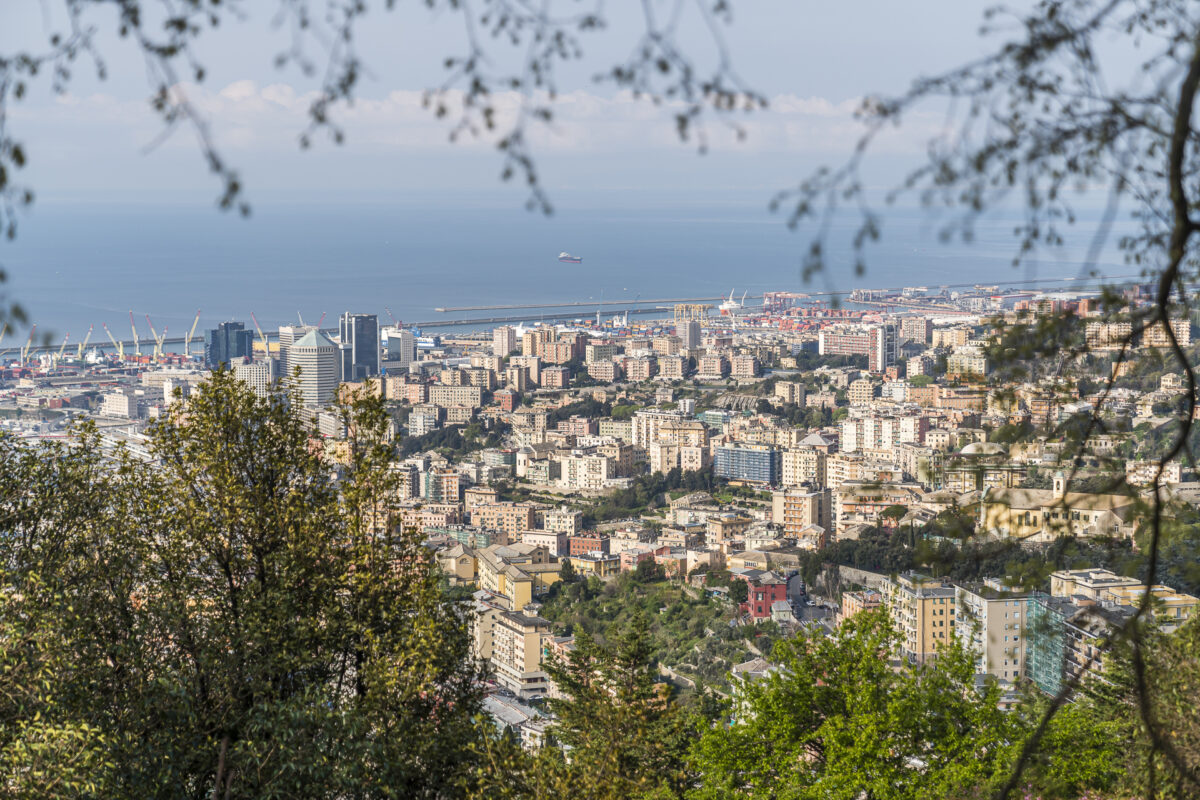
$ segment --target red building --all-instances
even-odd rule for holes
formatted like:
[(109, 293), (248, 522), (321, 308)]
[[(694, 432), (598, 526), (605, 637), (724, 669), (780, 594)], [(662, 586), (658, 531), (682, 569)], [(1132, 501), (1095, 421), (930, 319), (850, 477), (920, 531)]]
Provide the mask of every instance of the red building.
[(494, 399), (499, 403), (500, 407), (503, 411), (510, 412), (514, 410), (517, 404), (519, 395), (515, 392), (505, 389), (494, 392)]
[(609, 538), (596, 532), (586, 532), (569, 537), (569, 556), (576, 556), (584, 555), (590, 552), (599, 552), (607, 555), (610, 551)]
[(759, 572), (755, 570), (748, 570), (741, 574), (734, 573), (734, 577), (744, 580), (748, 583), (748, 600), (740, 606), (741, 611), (754, 619), (771, 618), (771, 606), (777, 601), (786, 601), (787, 579), (773, 572)]

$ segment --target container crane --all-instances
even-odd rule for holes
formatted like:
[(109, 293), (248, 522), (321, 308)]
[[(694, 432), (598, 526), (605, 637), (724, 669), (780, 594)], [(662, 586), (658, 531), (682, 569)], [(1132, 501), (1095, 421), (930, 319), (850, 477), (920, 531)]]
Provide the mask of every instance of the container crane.
[(166, 335), (166, 327), (164, 326), (163, 334), (160, 336), (154, 327), (148, 314), (146, 314), (145, 318), (155, 343), (155, 347), (153, 355), (155, 359), (161, 358), (162, 354), (163, 343)]
[(139, 357), (141, 356), (139, 339), (135, 324), (132, 310), (130, 310), (129, 315), (131, 325), (132, 339), (135, 350), (135, 356)]
[(56, 364), (61, 362), (67, 345), (69, 340), (70, 334), (71, 333), (67, 332), (60, 346), (60, 348), (55, 357), (54, 362)]
[(91, 325), (82, 342), (77, 345), (77, 360), (83, 361), (84, 352), (89, 342), (95, 325)]
[(393, 323), (396, 328), (401, 328), (401, 323), (395, 317), (390, 308), (385, 306), (385, 311)]
[(185, 336), (184, 342), (185, 344), (185, 357), (190, 359), (190, 343), (193, 337), (202, 312), (198, 310), (189, 332)]
[(270, 350), (268, 340), (266, 336), (263, 332), (253, 311), (251, 313), (251, 317), (262, 344), (264, 352), (264, 357), (268, 359), (270, 358)]
[(103, 328), (114, 348), (117, 356), (119, 360), (124, 360), (124, 347), (122, 342), (118, 342), (107, 327), (106, 323), (102, 323)]
[(29, 336), (25, 344), (21, 349), (20, 356), (20, 362), (23, 367), (27, 362), (28, 355), (33, 342), (37, 326), (35, 323), (31, 328)]
[(316, 327), (319, 331), (327, 312), (322, 312), (317, 324)]

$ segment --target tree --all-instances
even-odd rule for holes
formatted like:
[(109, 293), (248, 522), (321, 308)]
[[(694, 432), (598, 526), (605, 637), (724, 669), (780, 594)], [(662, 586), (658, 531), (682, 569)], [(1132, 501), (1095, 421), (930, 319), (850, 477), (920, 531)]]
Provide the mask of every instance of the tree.
[(567, 664), (551, 664), (547, 670), (565, 697), (550, 702), (557, 717), (553, 735), (571, 750), (571, 762), (568, 771), (570, 796), (587, 798), (680, 797), (691, 781), (684, 759), (690, 740), (689, 718), (677, 704), (670, 702), (670, 685), (657, 682), (646, 618), (638, 613), (616, 638), (612, 648), (601, 648), (585, 633), (576, 636), (576, 646)]
[(748, 583), (744, 580), (733, 578), (729, 580), (729, 598), (734, 604), (739, 605), (747, 602), (749, 594)]
[(1011, 759), (1010, 741), (1021, 736), (1013, 718), (998, 709), (999, 689), (993, 685), (975, 692), (973, 660), (959, 647), (945, 647), (932, 667), (894, 671), (887, 661), (897, 638), (881, 613), (862, 613), (842, 625), (839, 637), (804, 634), (777, 643), (771, 656), (781, 668), (760, 680), (739, 682), (725, 710), (733, 724), (719, 724), (706, 730), (692, 751), (693, 767), (704, 776), (703, 785), (692, 794), (697, 798), (738, 796), (752, 798), (785, 796), (799, 798), (913, 798), (958, 796), (967, 786), (979, 791), (993, 782)]
[(578, 576), (572, 561), (568, 558), (563, 558), (559, 575), (560, 579), (563, 583), (570, 583), (575, 581)]
[[(440, 593), (438, 575), (414, 531), (397, 531), (385, 412), (379, 399), (359, 398), (345, 413), (351, 432), (343, 467), (344, 480), (333, 482), (334, 467), (312, 443), (296, 406), (282, 398), (260, 399), (227, 372), (221, 372), (152, 430), (149, 464), (122, 452), (113, 467), (104, 460), (96, 433), (84, 428), (77, 447), (30, 448), (1, 439), (0, 490), (4, 499), (0, 556), (4, 564), (0, 629), (28, 645), (4, 656), (15, 667), (0, 676), (0, 784), (10, 789), (38, 774), (73, 776), (86, 764), (93, 796), (287, 797), (401, 794), (410, 797), (448, 796), (466, 768), (460, 750), (477, 736), (474, 720), (481, 700), (463, 617)], [(61, 791), (48, 782), (45, 797)]]

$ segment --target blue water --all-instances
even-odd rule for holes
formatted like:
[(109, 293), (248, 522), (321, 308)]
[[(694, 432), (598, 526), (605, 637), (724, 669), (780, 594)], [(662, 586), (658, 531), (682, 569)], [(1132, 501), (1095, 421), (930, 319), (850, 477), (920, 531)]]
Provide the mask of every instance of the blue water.
[[(16, 242), (0, 244), (0, 262), (10, 274), (9, 293), (23, 304), (42, 330), (70, 331), (74, 342), (93, 323), (100, 343), (102, 322), (119, 335), (127, 334), (131, 309), (142, 332), (145, 313), (176, 336), (188, 328), (197, 309), (202, 309), (201, 327), (226, 319), (250, 320), (252, 310), (265, 328), (295, 322), (298, 310), (309, 323), (328, 311), (327, 325), (345, 310), (385, 315), (385, 306), (405, 321), (436, 319), (434, 307), (548, 301), (716, 296), (768, 290), (819, 290), (1002, 281), (1078, 275), (1085, 241), (1014, 270), (1011, 218), (982, 223), (972, 244), (940, 244), (928, 217), (917, 211), (890, 213), (883, 242), (873, 248), (866, 277), (854, 276), (847, 247), (832, 250), (830, 272), (805, 284), (799, 274), (808, 234), (791, 232), (763, 207), (598, 209), (561, 212), (548, 219), (511, 207), (471, 208), (403, 206), (261, 207), (247, 220), (199, 206), (39, 206), (23, 220)], [(1134, 273), (1109, 252), (1101, 268), (1111, 275)], [(585, 258), (582, 265), (561, 264), (555, 259), (564, 250)], [(833, 228), (843, 242), (852, 220), (843, 217)]]

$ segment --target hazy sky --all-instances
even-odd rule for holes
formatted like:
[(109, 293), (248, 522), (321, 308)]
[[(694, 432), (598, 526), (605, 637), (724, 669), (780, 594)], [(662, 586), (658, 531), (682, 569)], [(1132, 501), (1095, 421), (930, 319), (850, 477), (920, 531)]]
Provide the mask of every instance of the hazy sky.
[[(594, 82), (591, 77), (622, 59), (641, 29), (640, 3), (623, 0), (606, 4), (610, 29), (587, 37), (585, 58), (559, 76), (563, 95), (554, 129), (537, 131), (534, 140), (545, 185), (559, 207), (655, 203), (762, 203), (816, 166), (846, 157), (858, 129), (850, 114), (864, 93), (902, 90), (912, 77), (946, 68), (980, 53), (977, 31), (985, 4), (974, 0), (923, 0), (919, 4), (880, 0), (759, 0), (734, 2), (735, 19), (726, 36), (739, 74), (771, 100), (771, 108), (741, 120), (749, 136), (740, 144), (720, 125), (710, 128), (714, 146), (706, 157), (678, 141), (668, 114)], [(198, 52), (209, 73), (204, 85), (187, 90), (209, 117), (217, 145), (244, 177), (249, 199), (258, 205), (287, 201), (383, 201), (429, 197), (450, 202), (522, 202), (522, 191), (499, 183), (500, 160), (488, 142), (447, 143), (448, 126), (420, 107), (421, 91), (443, 79), (443, 58), (463, 51), (462, 17), (452, 11), (429, 12), (420, 1), (399, 2), (396, 12), (373, 11), (360, 25), (360, 50), (371, 72), (361, 83), (355, 108), (337, 111), (348, 138), (341, 148), (320, 140), (309, 153), (297, 147), (313, 82), (294, 69), (275, 69), (272, 59), (290, 40), (270, 24), (275, 2), (247, 2), (249, 20), (203, 36)], [(132, 44), (107, 34), (98, 40), (110, 77), (101, 83), (85, 60), (78, 63), (68, 95), (55, 96), (45, 80), (10, 113), (10, 129), (26, 146), (31, 164), (22, 177), (38, 190), (39, 203), (132, 201), (210, 203), (217, 192), (186, 129), (150, 153), (144, 152), (161, 128), (148, 106), (147, 70)], [(62, 26), (55, 0), (8, 0), (0, 4), (0, 53), (31, 47)], [(931, 112), (881, 143), (875, 174), (883, 181), (919, 160), (922, 142), (941, 118)], [(704, 63), (713, 56), (693, 8), (687, 2), (679, 39)], [(90, 17), (100, 31), (114, 30), (114, 15), (104, 9)], [(584, 3), (560, 0), (558, 8), (569, 9)], [(675, 3), (652, 3), (663, 13)]]

